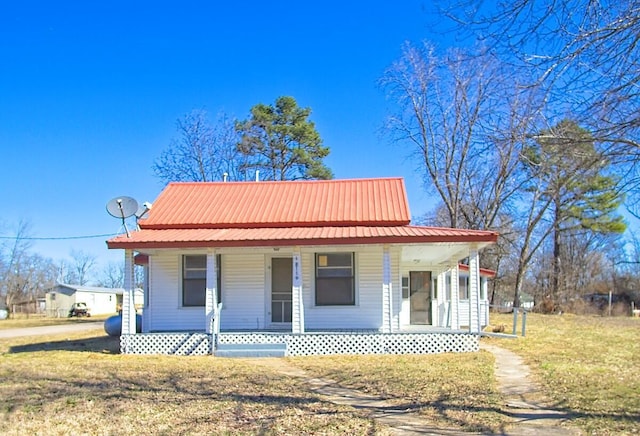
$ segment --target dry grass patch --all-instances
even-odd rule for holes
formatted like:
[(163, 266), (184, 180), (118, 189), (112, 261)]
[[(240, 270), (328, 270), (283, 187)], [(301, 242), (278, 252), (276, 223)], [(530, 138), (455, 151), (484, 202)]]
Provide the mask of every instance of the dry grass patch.
[(27, 338), (0, 341), (0, 434), (45, 434), (49, 435), (74, 433), (99, 434), (388, 434), (388, 430), (351, 408), (328, 403), (308, 391), (300, 380), (281, 376), (277, 371), (236, 360), (205, 357), (134, 356), (117, 354), (117, 340), (104, 336), (96, 337), (95, 332), (75, 335), (71, 337), (59, 336), (39, 339)]
[(485, 352), (473, 353), (426, 355), (382, 356), (336, 356), (291, 358), (290, 362), (304, 369), (312, 375), (333, 380), (342, 386), (354, 389), (389, 400), (398, 405), (410, 409), (414, 409), (427, 419), (438, 425), (445, 427), (457, 427), (468, 431), (499, 432), (509, 420), (501, 410), (501, 400), (495, 384), (493, 367), (494, 361), (493, 356)]
[[(565, 315), (550, 315), (528, 314), (526, 337), (513, 340), (484, 339), (511, 350), (522, 356), (531, 368), (535, 377), (557, 408), (573, 413), (576, 417), (575, 422), (588, 432), (595, 434), (640, 434), (640, 379), (638, 371), (640, 367), (640, 319), (627, 317), (610, 317)], [(511, 331), (513, 315), (492, 315), (492, 323), (507, 323), (507, 332)]]

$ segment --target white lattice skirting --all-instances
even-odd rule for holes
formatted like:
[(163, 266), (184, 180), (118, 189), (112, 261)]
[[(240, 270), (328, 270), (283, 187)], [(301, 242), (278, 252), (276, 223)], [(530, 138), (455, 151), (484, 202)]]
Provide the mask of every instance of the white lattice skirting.
[[(304, 334), (247, 332), (249, 333), (222, 333), (218, 335), (218, 344), (286, 344), (286, 356), (347, 354), (430, 354), (450, 352), (474, 352), (479, 350), (479, 335), (458, 332), (418, 333), (308, 333)], [(148, 333), (150, 334), (121, 335), (121, 353), (126, 354), (204, 355), (211, 354), (211, 336), (203, 333)]]
[(150, 333), (148, 334), (124, 335), (120, 336), (121, 350), (122, 354), (152, 354), (175, 355), (206, 355), (211, 354), (211, 335), (203, 333)]
[(291, 356), (344, 354), (430, 354), (450, 352), (474, 352), (479, 350), (479, 336), (474, 334), (454, 332), (450, 333), (437, 333), (317, 333), (295, 334), (261, 333), (221, 333), (218, 338), (219, 344), (250, 344), (254, 343), (271, 344), (285, 343), (287, 347), (286, 355)]

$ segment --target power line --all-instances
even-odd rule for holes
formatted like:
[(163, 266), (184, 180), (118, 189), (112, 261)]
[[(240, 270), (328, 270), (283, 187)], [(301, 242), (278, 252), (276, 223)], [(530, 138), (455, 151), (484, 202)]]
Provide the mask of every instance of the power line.
[(9, 236), (0, 236), (0, 239), (5, 240), (22, 240), (33, 241), (68, 240), (72, 240), (87, 239), (107, 237), (117, 236), (120, 233), (111, 233), (109, 234), (88, 235), (76, 236), (50, 237), (31, 237)]

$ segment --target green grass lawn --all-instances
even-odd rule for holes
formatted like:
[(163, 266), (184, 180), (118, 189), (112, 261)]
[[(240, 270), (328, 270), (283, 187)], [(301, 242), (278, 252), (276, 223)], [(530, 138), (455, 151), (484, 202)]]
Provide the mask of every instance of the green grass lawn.
[[(576, 416), (575, 422), (590, 434), (640, 434), (640, 319), (627, 317), (577, 316), (571, 314), (557, 315), (547, 315), (529, 314), (527, 320), (526, 337), (513, 340), (483, 339), (513, 351), (522, 356), (547, 394), (557, 407), (573, 412)], [(492, 324), (505, 323), (507, 333), (512, 331), (513, 315), (492, 315)], [(519, 318), (518, 333), (521, 328), (521, 318)]]

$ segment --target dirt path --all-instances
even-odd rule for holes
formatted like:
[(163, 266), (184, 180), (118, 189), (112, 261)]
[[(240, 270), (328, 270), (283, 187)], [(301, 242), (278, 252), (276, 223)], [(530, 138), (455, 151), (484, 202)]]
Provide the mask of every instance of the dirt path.
[[(494, 354), (496, 361), (495, 372), (499, 388), (505, 399), (504, 412), (513, 419), (514, 423), (509, 425), (502, 434), (512, 436), (545, 435), (581, 435), (577, 429), (561, 425), (572, 418), (568, 414), (548, 407), (539, 389), (530, 378), (530, 371), (519, 356), (498, 346), (481, 344), (481, 348)], [(458, 429), (437, 427), (414, 411), (401, 408), (381, 398), (339, 386), (335, 381), (323, 378), (313, 378), (301, 369), (294, 366), (282, 359), (249, 359), (256, 364), (268, 366), (287, 376), (301, 378), (309, 385), (312, 391), (322, 396), (328, 401), (366, 411), (371, 418), (390, 427), (396, 435), (466, 435), (481, 434), (465, 432)]]

